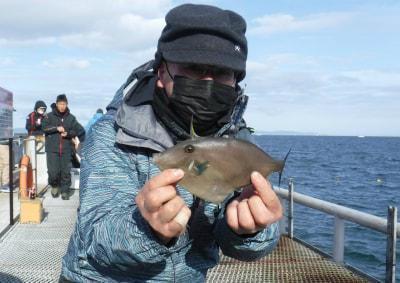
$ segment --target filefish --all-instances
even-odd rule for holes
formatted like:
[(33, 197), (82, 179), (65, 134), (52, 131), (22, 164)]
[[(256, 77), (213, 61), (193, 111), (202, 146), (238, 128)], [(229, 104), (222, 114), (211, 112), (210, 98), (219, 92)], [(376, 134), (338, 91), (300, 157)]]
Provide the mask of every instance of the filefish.
[(184, 177), (179, 182), (180, 185), (196, 196), (207, 201), (219, 204), (230, 194), (234, 191), (251, 183), (250, 175), (254, 171), (258, 171), (265, 177), (274, 172), (279, 172), (281, 176), (288, 153), (284, 160), (275, 160), (257, 146), (247, 141), (232, 138), (214, 137), (199, 137), (181, 142), (161, 153), (157, 153), (153, 155), (153, 160), (161, 170), (172, 168), (180, 168), (185, 172)]

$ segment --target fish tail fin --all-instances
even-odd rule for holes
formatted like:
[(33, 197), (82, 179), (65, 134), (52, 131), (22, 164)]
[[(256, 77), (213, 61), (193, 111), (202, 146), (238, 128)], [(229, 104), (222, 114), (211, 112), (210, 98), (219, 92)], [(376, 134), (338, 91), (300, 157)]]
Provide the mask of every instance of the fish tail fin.
[(293, 148), (290, 148), (283, 161), (282, 162), (282, 166), (280, 171), (279, 172), (279, 180), (278, 185), (279, 187), (281, 183), (281, 179), (285, 165), (287, 159), (292, 149)]

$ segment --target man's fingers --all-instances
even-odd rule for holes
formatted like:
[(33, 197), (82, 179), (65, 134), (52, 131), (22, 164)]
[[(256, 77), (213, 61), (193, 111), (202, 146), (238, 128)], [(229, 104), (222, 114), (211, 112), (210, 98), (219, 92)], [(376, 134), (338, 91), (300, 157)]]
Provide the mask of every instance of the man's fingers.
[(163, 205), (162, 206), (159, 211), (160, 220), (165, 223), (170, 222), (174, 217), (178, 217), (178, 215), (181, 210), (185, 205), (184, 201), (183, 200), (180, 196), (176, 195), (175, 196), (175, 197), (167, 202)]
[(256, 172), (252, 172), (251, 176), (251, 180), (253, 185), (255, 189), (258, 193), (263, 202), (269, 209), (274, 211), (280, 208), (280, 202), (278, 198), (273, 190), (271, 185), (260, 173)]
[(176, 190), (174, 186), (168, 185), (170, 186), (166, 186), (154, 188), (150, 190), (150, 189), (145, 192), (144, 204), (144, 208), (149, 212), (154, 212), (158, 210), (164, 203), (169, 201), (175, 197), (176, 197)]
[(151, 190), (155, 188), (156, 188), (173, 184), (177, 182), (181, 179), (182, 179), (184, 175), (184, 171), (180, 169), (168, 169), (163, 171), (159, 174), (151, 178), (147, 183), (147, 187)]
[(190, 209), (186, 206), (184, 206), (176, 215), (170, 222), (162, 224), (160, 229), (158, 230), (159, 232), (164, 237), (168, 238), (172, 238), (177, 236), (185, 232), (186, 228), (186, 226), (190, 218), (191, 214), (191, 213)]
[(170, 200), (176, 196), (176, 190), (174, 184), (180, 180), (183, 176), (184, 172), (180, 169), (168, 169), (163, 171), (159, 174), (151, 178), (145, 185), (142, 190), (144, 202), (144, 208), (150, 212), (154, 212), (160, 208), (162, 204)]
[(231, 201), (227, 207), (226, 212), (226, 220), (229, 227), (235, 231), (236, 231), (239, 229), (238, 216), (237, 208), (239, 203), (239, 201), (235, 199), (236, 200)]
[(238, 209), (237, 208), (238, 214), (238, 218), (239, 226), (242, 230), (255, 232), (256, 230), (256, 226), (247, 201), (243, 201), (239, 202)]
[(174, 222), (181, 226), (184, 229), (181, 231), (184, 231), (189, 220), (191, 215), (191, 211), (187, 206), (183, 206), (182, 208), (174, 218), (172, 221), (173, 222)]
[(280, 218), (282, 215), (282, 208), (279, 200), (268, 181), (256, 171), (251, 174), (251, 179), (253, 187), (247, 187), (242, 191), (241, 196), (232, 201), (228, 206), (226, 212), (227, 225), (234, 231), (239, 234), (251, 234), (263, 229)]
[(262, 200), (259, 196), (253, 196), (248, 200), (248, 204), (255, 223), (257, 227), (263, 228), (270, 224), (275, 221), (274, 220), (274, 216), (265, 205)]

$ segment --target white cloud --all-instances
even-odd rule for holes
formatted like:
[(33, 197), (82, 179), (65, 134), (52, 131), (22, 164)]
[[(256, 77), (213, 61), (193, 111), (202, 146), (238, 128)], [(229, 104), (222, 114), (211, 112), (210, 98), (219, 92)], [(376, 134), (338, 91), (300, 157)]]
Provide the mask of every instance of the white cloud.
[(15, 60), (13, 58), (7, 57), (3, 57), (5, 58), (0, 58), (0, 66), (4, 67), (11, 66), (15, 64)]
[(253, 20), (255, 27), (249, 30), (249, 34), (264, 35), (286, 32), (303, 32), (320, 30), (335, 27), (343, 24), (350, 20), (355, 15), (351, 13), (337, 12), (335, 13), (325, 13), (310, 15), (303, 18), (297, 18), (289, 14), (278, 14), (266, 15)]
[[(368, 69), (364, 70), (360, 69), (351, 70), (327, 71), (319, 67), (318, 59), (298, 56), (294, 55), (288, 56), (283, 56), (278, 54), (267, 57), (261, 61), (253, 62), (249, 61), (247, 75), (245, 82), (249, 93), (253, 93), (253, 96), (263, 97), (266, 102), (283, 103), (295, 103), (301, 105), (313, 103), (345, 105), (350, 104), (354, 105), (361, 104), (379, 105), (383, 106), (396, 101), (400, 104), (400, 72), (377, 69)], [(276, 58), (284, 58), (285, 60), (276, 60)]]
[(341, 71), (333, 73), (321, 72), (294, 71), (290, 72), (279, 71), (271, 73), (265, 76), (263, 81), (254, 81), (250, 73), (248, 85), (250, 99), (245, 118), (249, 124), (258, 130), (273, 131), (285, 130), (292, 131), (310, 132), (335, 135), (380, 135), (399, 136), (398, 125), (400, 118), (398, 114), (398, 105), (400, 105), (400, 80), (394, 79), (400, 76), (400, 72), (394, 73), (381, 70), (357, 70), (355, 71)]
[(48, 45), (53, 44), (57, 42), (57, 38), (53, 37), (39, 37), (37, 38), (22, 39), (6, 38), (0, 38), (0, 46), (19, 47), (24, 47), (37, 46)]
[(349, 78), (356, 79), (367, 86), (372, 87), (379, 87), (400, 86), (400, 72), (395, 72), (383, 71), (371, 69), (363, 70), (347, 71), (342, 73)]
[(259, 93), (263, 89), (266, 93), (258, 94), (264, 96), (267, 94), (275, 100), (290, 102), (296, 101), (300, 99), (305, 101), (310, 99), (310, 94), (318, 91), (324, 84), (324, 78), (321, 74), (319, 59), (309, 56), (303, 56), (290, 53), (285, 54), (273, 54), (265, 57), (261, 60), (256, 61), (249, 61), (247, 65), (247, 76), (245, 82), (248, 86), (248, 92)]
[(55, 59), (48, 61), (44, 61), (42, 62), (42, 66), (50, 68), (67, 69), (84, 69), (89, 68), (91, 64), (89, 60), (84, 59), (68, 58), (57, 58), (59, 59)]
[(164, 18), (150, 19), (146, 19), (138, 15), (126, 14), (119, 17), (113, 25), (105, 24), (95, 30), (84, 33), (77, 33), (60, 36), (59, 39), (60, 43), (66, 46), (71, 46), (83, 48), (106, 49), (111, 49), (130, 52), (135, 51), (140, 51), (143, 49), (149, 48), (149, 46), (156, 46), (157, 40), (164, 25)]
[(100, 2), (93, 0), (83, 1), (75, 0), (67, 1), (33, 0), (28, 2), (20, 0), (13, 1), (0, 1), (0, 26), (8, 27), (0, 30), (0, 45), (24, 45), (29, 46), (60, 43), (67, 46), (75, 46), (89, 48), (111, 49), (122, 51), (134, 51), (149, 47), (150, 44), (154, 45), (164, 25), (164, 13), (171, 8), (171, 3), (167, 0), (148, 1), (142, 0), (104, 0)]
[(306, 69), (308, 70), (318, 68), (320, 65), (319, 61), (314, 57), (310, 56), (303, 56), (292, 53), (281, 53), (277, 54), (272, 54), (265, 57), (260, 61), (253, 61), (249, 60), (247, 63), (247, 72), (255, 73), (259, 71), (268, 72), (268, 73), (277, 69), (281, 70), (284, 69)]

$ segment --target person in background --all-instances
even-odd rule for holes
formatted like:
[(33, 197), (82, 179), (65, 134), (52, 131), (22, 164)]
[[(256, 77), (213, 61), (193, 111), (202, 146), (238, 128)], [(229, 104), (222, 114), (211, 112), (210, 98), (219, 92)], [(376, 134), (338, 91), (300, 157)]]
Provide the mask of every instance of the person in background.
[(34, 111), (29, 114), (26, 119), (26, 125), (25, 127), (28, 132), (28, 135), (43, 135), (44, 133), (42, 129), (42, 122), (46, 114), (46, 110), (47, 108), (46, 103), (41, 100), (39, 100), (35, 102)]
[(166, 16), (166, 24), (159, 39), (155, 59), (136, 68), (117, 92), (106, 113), (89, 131), (83, 150), (80, 181), (80, 203), (76, 225), (67, 250), (62, 262), (61, 282), (205, 282), (208, 269), (218, 264), (220, 251), (226, 255), (244, 261), (254, 261), (270, 253), (278, 243), (279, 237), (278, 221), (282, 216), (282, 207), (269, 182), (256, 171), (250, 175), (252, 185), (230, 195), (220, 204), (211, 203), (197, 198), (177, 183), (183, 178), (184, 172), (179, 169), (160, 170), (153, 162), (153, 153), (161, 152), (190, 137), (189, 129), (192, 120), (197, 133), (201, 136), (229, 136), (251, 140), (250, 132), (241, 116), (247, 100), (238, 83), (245, 77), (247, 56), (246, 23), (237, 13), (212, 6), (185, 4), (172, 9)]
[(88, 122), (85, 127), (85, 132), (88, 133), (90, 128), (96, 123), (96, 121), (100, 119), (103, 115), (103, 111), (100, 107), (93, 116)]
[(84, 129), (70, 112), (67, 98), (65, 94), (61, 94), (57, 96), (55, 108), (44, 118), (42, 127), (46, 137), (46, 147), (48, 176), (48, 182), (51, 186), (51, 193), (53, 197), (58, 197), (60, 193), (63, 200), (69, 200), (69, 190), (71, 183), (71, 162), (74, 145), (72, 139), (78, 136), (82, 139), (84, 139)]
[(50, 106), (52, 111), (55, 111), (56, 107), (56, 103), (54, 101), (53, 104), (52, 102)]

